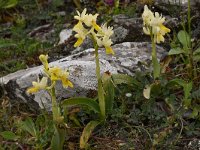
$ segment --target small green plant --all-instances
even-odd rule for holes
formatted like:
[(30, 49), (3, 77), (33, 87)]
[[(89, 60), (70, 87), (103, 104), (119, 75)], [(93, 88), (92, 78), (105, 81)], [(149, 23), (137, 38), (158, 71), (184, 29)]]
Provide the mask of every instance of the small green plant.
[[(184, 96), (183, 100), (183, 104), (184, 108), (186, 111), (190, 109), (194, 112), (192, 112), (189, 117), (194, 118), (198, 118), (199, 114), (198, 105), (197, 99), (194, 97), (198, 96), (197, 92), (199, 87), (195, 87), (196, 83), (194, 82), (198, 81), (198, 72), (199, 72), (198, 68), (198, 64), (200, 60), (200, 47), (196, 46), (192, 43), (191, 30), (191, 22), (192, 20), (191, 15), (191, 11), (190, 0), (188, 0), (188, 6), (187, 19), (188, 23), (186, 28), (186, 25), (183, 25), (183, 30), (179, 31), (177, 35), (177, 40), (178, 38), (179, 45), (173, 46), (167, 55), (171, 55), (180, 56), (184, 65), (183, 65), (182, 69), (181, 74), (187, 74), (181, 77), (184, 79), (175, 79), (175, 81), (179, 86), (183, 87)], [(189, 76), (189, 79), (184, 78)], [(195, 91), (191, 91), (195, 89), (197, 90)], [(188, 30), (185, 29), (187, 28)]]
[(183, 30), (179, 31), (177, 35), (178, 40), (180, 44), (178, 47), (178, 45), (174, 47), (170, 50), (168, 54), (171, 55), (180, 55), (183, 61), (186, 66), (187, 72), (190, 79), (191, 80), (192, 80), (198, 77), (197, 76), (196, 63), (199, 62), (200, 55), (200, 47), (195, 47), (192, 42), (191, 31), (191, 22), (192, 20), (191, 15), (191, 11), (190, 0), (188, 0), (188, 11), (187, 15), (188, 17), (187, 19), (188, 23), (187, 25), (188, 31), (186, 31), (186, 27), (183, 23)]
[[(51, 137), (55, 136), (54, 135), (54, 123), (51, 117), (46, 113), (48, 112), (44, 112), (36, 117), (32, 116), (31, 117), (27, 117), (27, 114), (30, 115), (29, 113), (19, 116), (14, 115), (10, 113), (9, 114), (9, 110), (5, 110), (8, 112), (4, 113), (5, 116), (1, 116), (0, 141), (1, 142), (0, 147), (4, 149), (16, 149), (24, 147), (28, 147), (36, 149), (46, 149), (51, 141)], [(26, 118), (27, 119), (24, 119), (22, 118)], [(8, 104), (9, 103), (5, 104), (8, 105)], [(63, 133), (65, 133), (64, 130)]]

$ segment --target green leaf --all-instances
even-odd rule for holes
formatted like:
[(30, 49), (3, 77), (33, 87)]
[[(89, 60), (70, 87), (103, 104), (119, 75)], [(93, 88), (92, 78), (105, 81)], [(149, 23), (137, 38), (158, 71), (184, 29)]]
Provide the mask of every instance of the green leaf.
[(175, 55), (184, 53), (186, 52), (179, 47), (176, 48), (174, 48), (169, 51), (168, 55)]
[(184, 95), (184, 100), (183, 98), (184, 104), (186, 107), (190, 106), (191, 102), (191, 97), (190, 99), (192, 87), (193, 83), (191, 82), (187, 83), (187, 82), (181, 79), (176, 79), (169, 81), (168, 85), (169, 84), (175, 83), (183, 87)]
[(199, 100), (200, 100), (200, 86), (199, 89), (195, 91), (193, 91), (191, 95), (192, 95), (192, 99)]
[(99, 79), (98, 80), (98, 98), (100, 111), (101, 115), (101, 119), (104, 120), (106, 117), (106, 107), (105, 98), (104, 93), (105, 95), (104, 91), (101, 78)]
[(105, 97), (106, 109), (106, 113), (108, 113), (112, 111), (114, 100), (115, 94), (114, 87), (111, 76), (110, 74), (104, 73), (102, 77), (103, 87), (103, 88), (105, 92)]
[(32, 119), (33, 118), (27, 118), (26, 120), (21, 122), (20, 125), (21, 125), (20, 128), (25, 131), (26, 131), (32, 135), (32, 136), (37, 138), (38, 134), (38, 132), (34, 123)]
[(195, 118), (197, 115), (198, 117), (199, 109), (198, 107), (194, 107), (191, 115), (190, 114), (190, 118)]
[(122, 84), (133, 85), (133, 84), (137, 86), (140, 86), (140, 84), (137, 80), (132, 77), (128, 75), (122, 74), (112, 74), (112, 79), (114, 83), (114, 84), (119, 85), (117, 84)]
[(160, 65), (157, 59), (157, 58), (152, 56), (153, 69), (153, 73), (154, 79), (161, 77), (160, 76)]
[(183, 88), (184, 92), (184, 104), (187, 108), (188, 107), (191, 105), (191, 99), (189, 98), (191, 94), (190, 91), (191, 93), (192, 87), (192, 82), (188, 82), (190, 83), (185, 84)]
[(167, 85), (170, 85), (177, 84), (183, 87), (185, 86), (186, 82), (184, 80), (180, 79), (176, 79), (178, 78), (171, 80), (170, 80)]
[(179, 30), (178, 37), (179, 41), (180, 41), (184, 48), (185, 49), (189, 48), (189, 44), (190, 40), (189, 35), (186, 31), (182, 30), (180, 32)]
[(200, 61), (200, 55), (194, 55), (193, 58), (193, 60), (197, 62)]
[(83, 149), (87, 147), (87, 143), (92, 132), (96, 126), (100, 124), (100, 122), (98, 121), (90, 121), (86, 126), (84, 129), (80, 138), (80, 148)]
[(200, 59), (200, 47), (196, 49), (193, 53), (193, 57), (194, 61), (199, 61)]
[(9, 8), (15, 7), (17, 5), (18, 1), (19, 0), (8, 0), (7, 2), (2, 8), (8, 9)]
[(7, 140), (16, 140), (20, 137), (16, 135), (14, 135), (16, 134), (10, 131), (4, 131), (0, 133), (1, 136)]
[(200, 55), (200, 47), (196, 49), (193, 53), (193, 55)]
[(77, 97), (73, 97), (75, 98), (71, 98), (63, 100), (61, 104), (63, 106), (78, 105), (85, 105), (89, 107), (94, 111), (98, 113), (100, 113), (100, 109), (98, 104), (95, 100), (94, 102), (94, 99), (89, 98)]
[(65, 129), (61, 129), (57, 127), (55, 127), (54, 135), (53, 136), (51, 142), (51, 149), (54, 150), (63, 150), (63, 146), (65, 139), (66, 133)]
[(12, 47), (16, 47), (17, 45), (13, 43), (0, 43), (0, 48), (5, 48)]
[(185, 96), (187, 99), (190, 95), (190, 93), (192, 89), (192, 82), (188, 82), (190, 83), (185, 84), (184, 89)]
[(6, 5), (6, 1), (4, 0), (0, 0), (0, 9), (1, 9)]
[[(12, 40), (4, 39), (0, 39), (0, 48), (4, 48), (17, 47), (17, 43), (16, 45)], [(0, 1), (0, 3), (1, 3), (1, 2)]]

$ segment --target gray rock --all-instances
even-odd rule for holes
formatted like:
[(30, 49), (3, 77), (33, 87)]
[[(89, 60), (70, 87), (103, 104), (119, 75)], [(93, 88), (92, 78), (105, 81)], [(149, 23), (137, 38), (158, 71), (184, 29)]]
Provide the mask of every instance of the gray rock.
[(114, 25), (114, 33), (111, 37), (113, 43), (120, 43), (125, 40), (128, 35), (128, 31), (129, 33), (128, 29), (125, 28), (121, 26), (117, 26), (115, 27)]
[[(68, 69), (70, 73), (70, 80), (74, 83), (74, 88), (64, 89), (60, 83), (56, 84), (56, 89), (57, 99), (61, 100), (65, 98), (77, 96), (87, 96), (91, 90), (96, 90), (97, 83), (95, 71), (95, 66), (94, 49), (88, 49), (84, 51), (50, 63), (50, 66), (58, 66), (64, 69)], [(108, 71), (113, 74), (118, 73), (123, 73), (133, 75), (135, 71), (139, 69), (138, 62), (144, 62), (148, 63), (150, 59), (151, 51), (151, 43), (124, 42), (126, 43), (117, 44), (112, 47), (115, 52), (115, 56), (106, 55), (104, 49), (99, 49), (99, 53), (101, 68), (101, 73)], [(25, 70), (21, 70), (3, 77), (0, 80), (1, 86), (3, 86), (5, 90), (7, 95), (11, 100), (16, 101), (18, 100), (26, 103), (37, 110), (39, 105), (42, 109), (43, 105), (49, 111), (51, 107), (50, 96), (46, 91), (41, 91), (33, 95), (27, 95), (26, 91), (28, 87), (32, 86), (32, 81), (36, 81), (38, 77), (43, 77), (43, 71), (42, 66), (37, 66), (39, 67), (29, 68)], [(162, 54), (165, 52), (163, 48), (157, 46), (158, 58), (161, 58)]]
[(119, 15), (113, 16), (113, 22), (115, 30), (115, 35), (121, 36), (122, 37), (117, 39), (119, 40), (115, 40), (113, 41), (127, 42), (132, 41), (137, 42), (148, 41), (150, 40), (149, 36), (144, 35), (143, 30), (143, 21), (141, 17), (137, 18), (131, 18), (125, 15), (121, 14)]
[[(178, 5), (187, 6), (188, 2), (188, 0), (156, 0), (157, 3), (165, 3), (169, 4), (170, 2), (170, 4), (174, 4)], [(200, 3), (200, 0), (190, 0), (191, 5), (194, 6), (195, 6), (195, 5)]]
[(65, 29), (61, 31), (59, 35), (60, 40), (58, 44), (64, 44), (66, 40), (67, 41), (70, 37), (71, 35), (72, 37), (72, 29)]

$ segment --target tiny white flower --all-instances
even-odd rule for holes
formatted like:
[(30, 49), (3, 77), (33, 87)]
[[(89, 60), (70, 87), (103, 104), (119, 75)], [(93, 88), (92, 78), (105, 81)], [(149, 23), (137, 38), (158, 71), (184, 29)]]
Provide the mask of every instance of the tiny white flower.
[(130, 93), (126, 93), (126, 95), (125, 93), (126, 97), (131, 97), (133, 95)]

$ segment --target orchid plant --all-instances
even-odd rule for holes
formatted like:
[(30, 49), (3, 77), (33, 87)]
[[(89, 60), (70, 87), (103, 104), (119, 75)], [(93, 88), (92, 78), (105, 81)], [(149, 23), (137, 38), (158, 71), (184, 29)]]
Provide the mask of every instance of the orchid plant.
[[(106, 54), (112, 54), (113, 56), (114, 52), (111, 46), (112, 42), (110, 38), (113, 33), (113, 28), (111, 27), (107, 27), (107, 23), (100, 26), (96, 23), (97, 18), (98, 14), (93, 15), (91, 14), (87, 14), (87, 10), (85, 8), (81, 14), (78, 10), (77, 13), (78, 15), (73, 17), (78, 21), (76, 25), (74, 26), (73, 31), (77, 32), (76, 33), (75, 36), (77, 39), (76, 44), (75, 42), (74, 47), (79, 47), (87, 37), (91, 38), (93, 40), (95, 52), (96, 72), (97, 80), (98, 84), (97, 88), (98, 92), (98, 104), (94, 99), (86, 98), (72, 98), (64, 100), (62, 104), (64, 106), (80, 104), (83, 104), (89, 106), (96, 112), (100, 113), (100, 120), (94, 121), (90, 121), (85, 127), (80, 140), (80, 147), (82, 148), (86, 148), (89, 137), (94, 128), (100, 123), (105, 121), (107, 112), (112, 106), (112, 100), (114, 99), (113, 92), (114, 92), (113, 87), (110, 82), (111, 76), (110, 74), (104, 74), (104, 77), (101, 76), (100, 69), (99, 52), (99, 47), (104, 47), (105, 49)], [(109, 86), (109, 92), (104, 90)]]
[(76, 32), (75, 37), (77, 38), (77, 42), (73, 45), (76, 47), (80, 46), (83, 42), (86, 37), (90, 37), (93, 41), (95, 50), (96, 72), (97, 79), (98, 83), (98, 95), (99, 107), (101, 112), (101, 116), (102, 120), (104, 120), (106, 115), (106, 110), (103, 86), (102, 83), (100, 71), (99, 55), (98, 53), (99, 47), (105, 47), (106, 54), (114, 54), (114, 52), (112, 48), (111, 47), (112, 42), (110, 38), (110, 37), (113, 33), (113, 29), (112, 27), (108, 27), (106, 26), (108, 25), (104, 24), (100, 27), (96, 22), (98, 14), (93, 15), (91, 14), (87, 14), (86, 11), (87, 11), (85, 8), (81, 14), (78, 10), (77, 13), (78, 15), (74, 17), (79, 22), (74, 26), (73, 31), (75, 31)]
[(153, 73), (154, 79), (159, 78), (160, 76), (160, 69), (161, 71), (160, 65), (157, 58), (156, 47), (156, 43), (164, 42), (164, 38), (165, 34), (170, 32), (170, 29), (164, 26), (163, 24), (165, 21), (165, 17), (163, 17), (157, 12), (153, 13), (148, 7), (146, 4), (144, 7), (144, 11), (142, 15), (143, 21), (143, 30), (145, 34), (150, 35), (152, 43), (152, 54), (151, 52), (152, 57), (153, 69)]
[[(59, 106), (56, 100), (55, 86), (57, 81), (61, 81), (64, 88), (73, 87), (73, 86), (72, 82), (68, 79), (69, 77), (69, 72), (60, 68), (61, 67), (53, 66), (55, 67), (50, 67), (48, 63), (48, 55), (43, 55), (43, 54), (39, 56), (39, 58), (43, 65), (43, 70), (46, 76), (44, 78), (43, 76), (41, 80), (38, 79), (38, 82), (33, 81), (32, 84), (33, 86), (27, 89), (27, 93), (32, 94), (33, 94), (40, 91), (40, 90), (44, 90), (48, 91), (51, 96), (52, 108), (53, 120), (55, 124), (54, 125), (54, 134), (52, 138), (51, 145), (51, 149), (55, 150), (58, 149), (62, 149), (64, 143), (66, 131), (65, 132), (65, 128), (60, 128), (60, 126), (62, 126), (67, 127), (67, 123), (66, 125), (64, 121), (64, 117), (61, 113), (60, 107)], [(50, 82), (50, 83), (48, 82), (49, 80)]]

